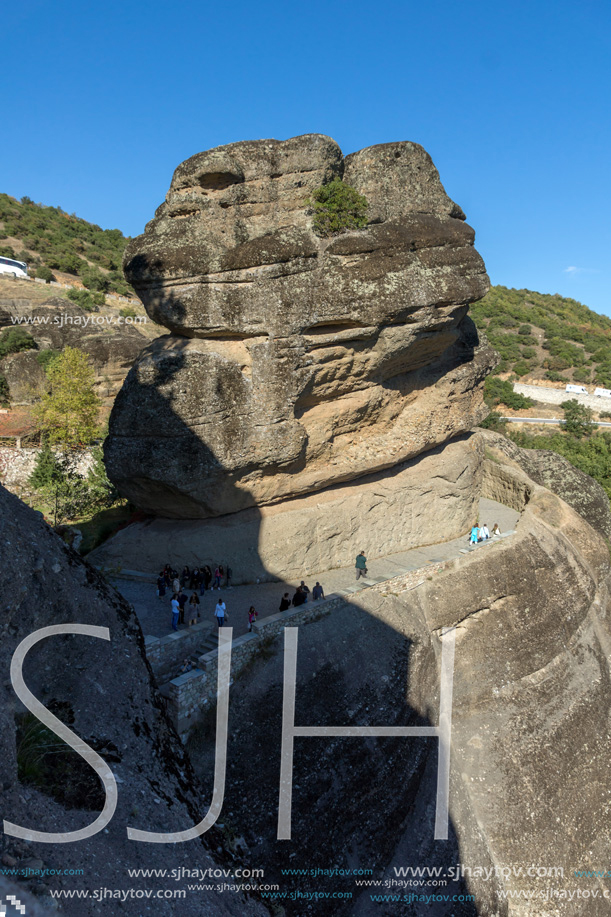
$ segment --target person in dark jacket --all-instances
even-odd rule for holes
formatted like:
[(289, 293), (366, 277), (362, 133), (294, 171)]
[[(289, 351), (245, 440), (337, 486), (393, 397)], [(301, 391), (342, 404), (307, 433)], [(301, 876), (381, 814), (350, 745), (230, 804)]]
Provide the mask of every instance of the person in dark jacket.
[(280, 603), (279, 610), (281, 612), (288, 610), (291, 606), (291, 602), (290, 597), (287, 591), (283, 596)]

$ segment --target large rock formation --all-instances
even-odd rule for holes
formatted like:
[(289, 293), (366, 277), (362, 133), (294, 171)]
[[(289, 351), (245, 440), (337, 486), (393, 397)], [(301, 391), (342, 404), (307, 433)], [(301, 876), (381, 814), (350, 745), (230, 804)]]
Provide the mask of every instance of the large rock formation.
[[(76, 900), (61, 901), (61, 912), (78, 917), (124, 914), (136, 917), (144, 913), (144, 890), (184, 888), (173, 879), (128, 878), (126, 867), (166, 869), (171, 853), (173, 866), (187, 860), (198, 866), (216, 866), (208, 848), (212, 840), (224, 867), (235, 859), (219, 829), (183, 845), (141, 843), (127, 839), (127, 825), (147, 831), (179, 832), (198, 823), (208, 809), (209, 799), (202, 795), (183, 748), (165, 714), (144, 654), (142, 633), (132, 608), (68, 547), (34, 512), (0, 486), (0, 593), (2, 597), (0, 623), (0, 817), (35, 831), (64, 833), (85, 827), (95, 820), (104, 802), (103, 786), (90, 766), (37, 724), (18, 700), (9, 677), (11, 658), (23, 638), (48, 625), (85, 624), (109, 629), (110, 641), (87, 636), (51, 636), (33, 647), (25, 657), (24, 680), (33, 694), (107, 761), (118, 782), (118, 809), (107, 828), (82, 841), (57, 844), (30, 842), (0, 832), (1, 869), (15, 868), (14, 877), (56, 907), (59, 901), (50, 901), (50, 890), (77, 893)], [(186, 890), (182, 900), (154, 900), (154, 913), (160, 917), (178, 913), (187, 917), (267, 914), (267, 909), (238, 895)], [(127, 890), (125, 901), (94, 897), (99, 888)]]
[[(596, 529), (604, 510), (583, 505), (579, 513), (527, 475), (520, 464), (530, 464), (531, 453), (516, 448), (508, 460), (501, 436), (476, 432), (486, 449), (483, 496), (503, 498), (522, 513), (514, 535), (481, 547), (423, 578), (419, 586), (402, 576), (356, 594), (328, 615), (299, 628), (295, 724), (299, 726), (419, 726), (439, 723), (440, 659), (444, 627), (455, 630), (448, 840), (433, 840), (437, 767), (436, 740), (421, 738), (296, 737), (294, 757), (291, 843), (275, 840), (284, 674), (284, 639), (281, 635), (242, 676), (233, 691), (227, 800), (258, 864), (264, 865), (268, 879), (290, 882), (285, 871), (306, 862), (309, 868), (373, 869), (372, 879), (391, 882), (373, 889), (339, 872), (333, 888), (354, 893), (349, 901), (317, 901), (316, 917), (388, 915), (419, 917), (607, 917), (611, 910), (607, 884), (592, 876), (579, 877), (574, 870), (603, 870), (611, 840), (608, 811), (611, 781), (610, 558), (604, 539)], [(214, 748), (204, 727), (194, 732), (187, 746), (197, 770), (209, 780)], [(407, 879), (402, 888), (392, 867), (438, 869), (447, 883), (435, 889)], [(395, 903), (371, 900), (371, 894), (415, 893)], [(288, 917), (302, 917), (302, 901), (285, 903)], [(472, 902), (443, 896), (473, 894)], [(295, 878), (293, 888), (303, 889), (303, 878)], [(466, 867), (463, 879), (456, 864)]]
[[(271, 140), (237, 143), (196, 155), (177, 167), (167, 198), (141, 236), (129, 243), (124, 269), (151, 317), (172, 332), (149, 346), (130, 373), (114, 407), (106, 449), (107, 472), (125, 495), (144, 509), (166, 517), (208, 518), (313, 492), (395, 466), (472, 428), (485, 414), (480, 385), (494, 357), (481, 345), (466, 309), (488, 289), (488, 278), (461, 209), (447, 197), (431, 159), (417, 144), (402, 142), (373, 147), (344, 158), (336, 142), (322, 135), (306, 135), (282, 142)], [(316, 188), (338, 176), (367, 197), (369, 222), (366, 228), (323, 239), (314, 232), (308, 198)]]

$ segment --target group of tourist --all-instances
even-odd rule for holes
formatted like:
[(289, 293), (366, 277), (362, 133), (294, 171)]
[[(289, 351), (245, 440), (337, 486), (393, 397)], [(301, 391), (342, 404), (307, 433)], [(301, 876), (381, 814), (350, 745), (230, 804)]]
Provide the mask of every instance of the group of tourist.
[(469, 540), (470, 544), (477, 544), (488, 540), (492, 537), (498, 537), (501, 533), (500, 529), (497, 523), (495, 523), (491, 533), (485, 523), (483, 523), (482, 527), (477, 524), (472, 527)]
[(290, 592), (285, 592), (280, 602), (279, 611), (284, 612), (288, 610), (292, 607), (298, 607), (307, 603), (311, 594), (313, 601), (317, 601), (325, 598), (324, 591), (318, 580), (311, 591), (302, 579), (291, 600)]
[(205, 565), (200, 568), (196, 567), (192, 570), (185, 564), (180, 575), (170, 564), (166, 564), (160, 574), (157, 580), (158, 595), (160, 598), (165, 596), (167, 590), (171, 588), (174, 594), (178, 594), (180, 590), (186, 588), (197, 591), (203, 596), (206, 590), (220, 590), (222, 585), (231, 589), (232, 570), (229, 566), (225, 567), (221, 564), (215, 565), (214, 574), (210, 565)]

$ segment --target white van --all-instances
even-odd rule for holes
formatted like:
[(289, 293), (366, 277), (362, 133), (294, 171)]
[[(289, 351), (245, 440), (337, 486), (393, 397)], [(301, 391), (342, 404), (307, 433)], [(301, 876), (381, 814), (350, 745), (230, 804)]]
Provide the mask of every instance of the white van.
[(0, 256), (0, 274), (11, 275), (16, 278), (28, 278), (27, 269), (27, 263)]
[(594, 391), (594, 395), (600, 397), (611, 397), (611, 390), (610, 390), (603, 388), (597, 387)]
[(580, 394), (584, 395), (588, 395), (588, 391), (586, 387), (578, 385), (571, 384), (567, 384), (565, 390), (568, 393)]

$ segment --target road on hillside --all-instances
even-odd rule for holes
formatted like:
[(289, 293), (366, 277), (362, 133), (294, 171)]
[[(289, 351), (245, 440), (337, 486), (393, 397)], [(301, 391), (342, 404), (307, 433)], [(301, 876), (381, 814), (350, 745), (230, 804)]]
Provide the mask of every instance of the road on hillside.
[[(503, 421), (521, 423), (529, 423), (536, 424), (540, 423), (545, 424), (552, 424), (559, 425), (564, 424), (564, 420), (544, 418), (518, 417), (507, 417), (505, 416), (501, 418)], [(594, 421), (596, 426), (605, 427), (611, 427), (611, 422)]]

